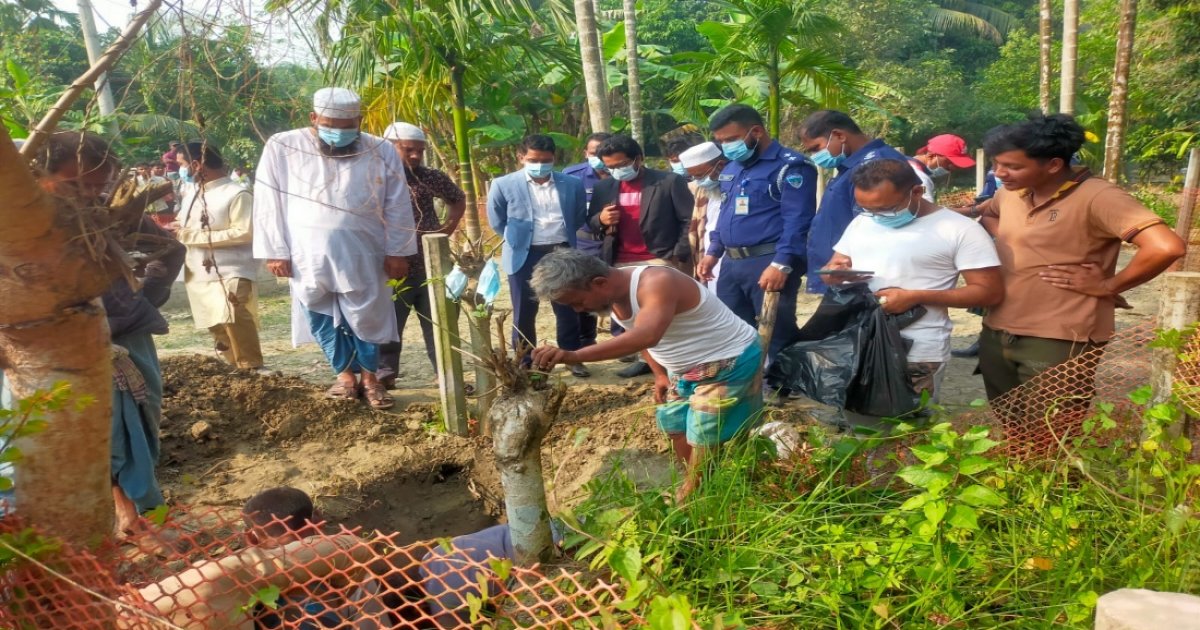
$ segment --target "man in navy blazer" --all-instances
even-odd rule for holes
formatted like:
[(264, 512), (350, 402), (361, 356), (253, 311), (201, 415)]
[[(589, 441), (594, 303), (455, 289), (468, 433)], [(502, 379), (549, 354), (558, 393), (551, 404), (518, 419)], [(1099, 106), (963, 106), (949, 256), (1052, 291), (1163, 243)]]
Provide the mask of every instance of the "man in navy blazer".
[[(513, 306), (513, 348), (519, 348), (521, 343), (536, 347), (536, 321), (539, 303), (529, 283), (534, 266), (547, 254), (556, 249), (576, 247), (576, 231), (586, 225), (587, 205), (584, 184), (578, 178), (553, 171), (556, 147), (552, 137), (536, 134), (525, 137), (519, 148), (524, 168), (493, 180), (488, 195), (488, 219), (492, 229), (504, 238), (501, 265), (507, 275)], [(579, 316), (569, 307), (552, 302), (557, 324), (557, 346), (574, 351), (582, 346)], [(582, 363), (569, 366), (573, 375), (580, 377), (591, 376)]]

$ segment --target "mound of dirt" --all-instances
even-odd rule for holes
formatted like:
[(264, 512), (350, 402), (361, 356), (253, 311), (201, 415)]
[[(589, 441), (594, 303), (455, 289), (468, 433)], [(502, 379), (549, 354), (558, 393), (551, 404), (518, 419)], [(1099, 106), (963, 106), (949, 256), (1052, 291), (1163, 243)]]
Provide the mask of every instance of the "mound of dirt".
[[(309, 492), (326, 516), (351, 525), (398, 532), (410, 540), (461, 534), (489, 525), (503, 514), (502, 491), (491, 454), (490, 438), (452, 436), (439, 429), (435, 405), (414, 403), (401, 410), (378, 412), (358, 402), (324, 399), (322, 389), (295, 377), (263, 377), (235, 369), (211, 357), (187, 356), (164, 359), (164, 411), (160, 479), (172, 503), (238, 509), (249, 496), (270, 486), (291, 485)], [(666, 441), (654, 426), (650, 383), (644, 381), (626, 385), (589, 387), (570, 391), (557, 422), (544, 442), (543, 455), (552, 510), (572, 506), (582, 498), (586, 483), (619, 461), (638, 482), (655, 485), (670, 483), (671, 465)]]

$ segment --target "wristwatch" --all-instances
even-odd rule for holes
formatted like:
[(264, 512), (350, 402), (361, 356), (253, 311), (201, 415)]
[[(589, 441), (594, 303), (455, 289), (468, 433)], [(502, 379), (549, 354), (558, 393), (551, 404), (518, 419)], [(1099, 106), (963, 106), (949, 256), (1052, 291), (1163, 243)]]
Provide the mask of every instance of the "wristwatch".
[(771, 262), (770, 266), (780, 271), (785, 274), (790, 274), (794, 269), (790, 266), (786, 265), (776, 262)]

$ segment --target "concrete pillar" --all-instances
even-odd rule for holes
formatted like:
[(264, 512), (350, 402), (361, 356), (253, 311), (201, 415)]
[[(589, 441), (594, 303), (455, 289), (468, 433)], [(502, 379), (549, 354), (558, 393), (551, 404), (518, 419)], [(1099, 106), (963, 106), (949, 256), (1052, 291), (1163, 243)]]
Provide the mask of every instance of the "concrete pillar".
[(1095, 630), (1200, 630), (1200, 597), (1176, 593), (1168, 593), (1139, 589), (1121, 589), (1102, 596), (1097, 602)]

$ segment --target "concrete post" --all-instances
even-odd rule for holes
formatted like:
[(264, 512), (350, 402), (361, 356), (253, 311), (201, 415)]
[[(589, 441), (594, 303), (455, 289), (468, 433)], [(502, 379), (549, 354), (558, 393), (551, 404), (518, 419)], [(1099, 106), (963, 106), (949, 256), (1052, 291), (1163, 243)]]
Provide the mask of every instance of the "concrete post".
[[(1181, 330), (1200, 320), (1200, 272), (1170, 272), (1162, 277), (1160, 306), (1158, 317), (1158, 327), (1165, 330)], [(1153, 350), (1151, 381), (1154, 392), (1154, 400), (1160, 403), (1170, 400), (1178, 362), (1177, 350), (1172, 348), (1157, 348)], [(1182, 422), (1171, 428), (1176, 435), (1183, 427)]]
[(1176, 593), (1167, 593), (1138, 589), (1121, 589), (1099, 597), (1096, 608), (1095, 630), (1200, 630), (1200, 597)]
[(430, 293), (431, 317), (435, 330), (435, 349), (441, 402), (447, 431), (459, 435), (468, 435), (468, 418), (465, 394), (457, 305), (447, 296), (444, 280), (453, 268), (450, 250), (449, 237), (443, 234), (427, 234), (423, 237), (425, 261), (430, 281), (427, 288)]

